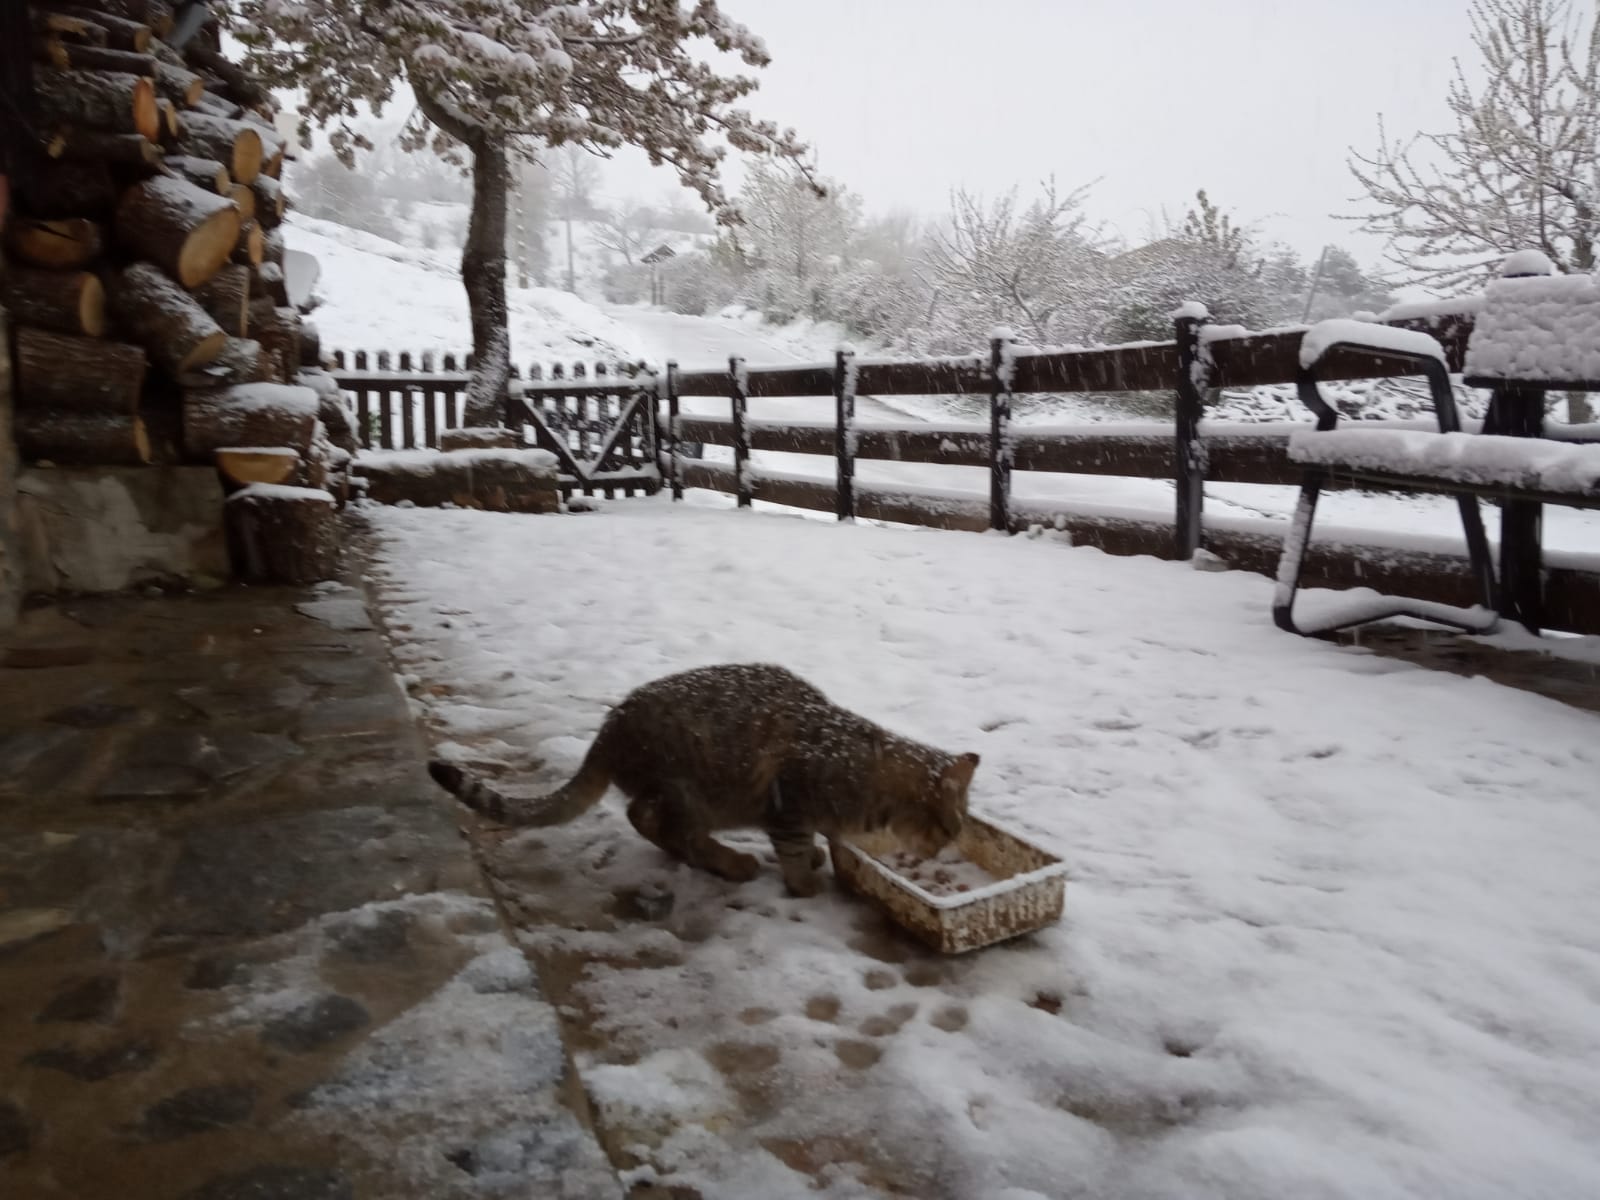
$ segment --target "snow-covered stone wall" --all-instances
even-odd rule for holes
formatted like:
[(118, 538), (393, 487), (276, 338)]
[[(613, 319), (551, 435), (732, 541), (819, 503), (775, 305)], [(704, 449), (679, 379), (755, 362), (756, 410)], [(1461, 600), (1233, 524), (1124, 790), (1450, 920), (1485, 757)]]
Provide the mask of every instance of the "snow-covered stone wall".
[(150, 583), (214, 585), (227, 580), (229, 569), (223, 526), (223, 495), (216, 471), (209, 467), (95, 467), (91, 468), (24, 468), (17, 479), (17, 507), (23, 585), (28, 592), (108, 592)]

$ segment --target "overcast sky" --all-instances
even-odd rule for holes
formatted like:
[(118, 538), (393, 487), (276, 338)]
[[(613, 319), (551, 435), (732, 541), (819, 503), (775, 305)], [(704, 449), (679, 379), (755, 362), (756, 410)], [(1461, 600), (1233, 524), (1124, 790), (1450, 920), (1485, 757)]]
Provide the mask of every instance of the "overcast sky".
[[(1066, 188), (1097, 179), (1090, 205), (1094, 217), (1137, 241), (1165, 209), (1178, 218), (1198, 186), (1239, 217), (1312, 257), (1326, 241), (1343, 241), (1364, 261), (1376, 260), (1381, 244), (1329, 215), (1356, 211), (1354, 183), (1345, 166), (1348, 146), (1372, 149), (1380, 110), (1396, 135), (1447, 127), (1445, 97), (1455, 55), (1472, 60), (1465, 0), (994, 0), (722, 0), (722, 7), (765, 39), (774, 59), (750, 107), (795, 129), (816, 148), (820, 168), (863, 196), (870, 211), (902, 207), (937, 214), (957, 185), (993, 193), (1053, 176)], [(608, 190), (659, 194), (668, 179), (636, 168), (617, 171)]]

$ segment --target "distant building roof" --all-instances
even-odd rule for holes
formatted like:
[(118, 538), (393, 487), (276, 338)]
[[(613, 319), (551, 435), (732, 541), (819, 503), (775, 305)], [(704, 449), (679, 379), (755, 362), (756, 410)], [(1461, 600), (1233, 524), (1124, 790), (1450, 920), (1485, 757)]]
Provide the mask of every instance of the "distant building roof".
[(676, 252), (668, 245), (664, 243), (642, 257), (641, 262), (648, 264), (653, 264), (676, 256)]

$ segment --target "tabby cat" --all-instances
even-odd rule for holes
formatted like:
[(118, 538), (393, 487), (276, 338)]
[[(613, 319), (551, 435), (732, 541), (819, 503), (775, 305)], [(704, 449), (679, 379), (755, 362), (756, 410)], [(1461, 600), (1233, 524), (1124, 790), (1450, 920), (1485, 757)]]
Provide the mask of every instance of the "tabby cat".
[(886, 829), (919, 854), (933, 856), (961, 831), (978, 754), (949, 754), (898, 735), (830, 702), (820, 691), (781, 666), (738, 663), (700, 668), (660, 678), (633, 690), (607, 715), (575, 778), (552, 793), (529, 801), (509, 798), (443, 760), (430, 763), (431, 777), (473, 809), (509, 826), (547, 826), (568, 821), (595, 804), (613, 783), (630, 798), (626, 815), (639, 833), (673, 857), (733, 881), (749, 880), (760, 870), (757, 858), (717, 841), (714, 831), (742, 827), (762, 827), (770, 836), (789, 892), (802, 896), (815, 894), (824, 853), (814, 835), (839, 836)]

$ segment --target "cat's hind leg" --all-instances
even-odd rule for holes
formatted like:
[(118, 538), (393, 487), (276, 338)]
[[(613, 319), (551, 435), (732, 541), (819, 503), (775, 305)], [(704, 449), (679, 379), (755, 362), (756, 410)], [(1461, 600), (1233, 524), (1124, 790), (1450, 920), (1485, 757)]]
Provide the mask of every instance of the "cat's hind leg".
[(655, 792), (636, 796), (626, 809), (629, 819), (639, 833), (674, 858), (732, 881), (743, 882), (754, 878), (761, 868), (755, 856), (734, 850), (712, 837), (702, 816), (704, 807), (689, 785), (672, 780)]
[(818, 870), (826, 859), (826, 852), (816, 843), (814, 834), (808, 830), (784, 830), (772, 829), (768, 831), (787, 889), (792, 896), (807, 897), (815, 895), (821, 886)]

